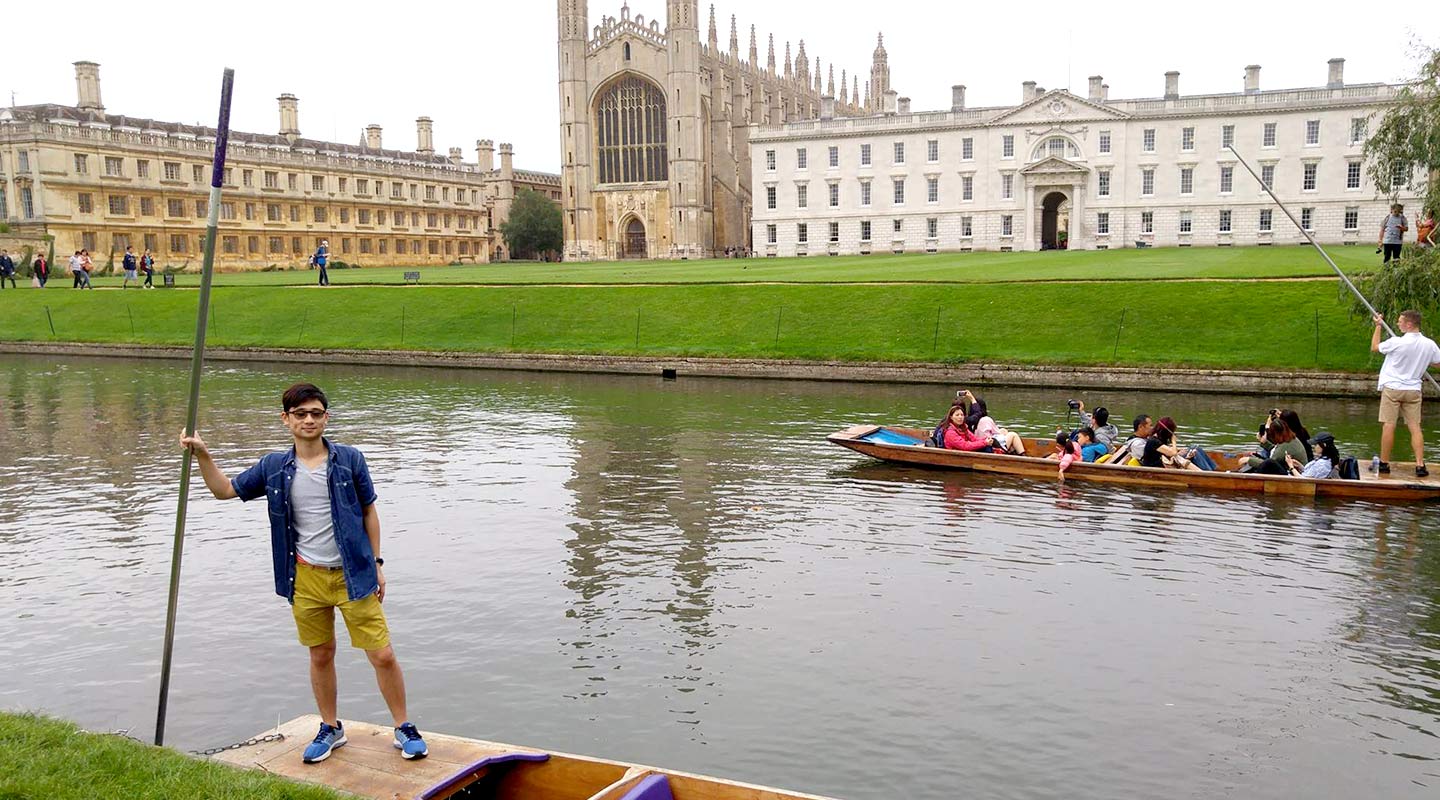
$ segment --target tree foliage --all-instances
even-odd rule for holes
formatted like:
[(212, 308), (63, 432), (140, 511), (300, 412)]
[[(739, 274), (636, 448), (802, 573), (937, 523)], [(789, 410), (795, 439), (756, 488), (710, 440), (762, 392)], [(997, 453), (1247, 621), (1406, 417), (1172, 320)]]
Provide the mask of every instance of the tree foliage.
[(501, 224), (500, 229), (512, 257), (536, 257), (542, 254), (559, 251), (563, 245), (563, 223), (560, 209), (548, 198), (534, 190), (522, 189), (518, 193), (511, 206), (507, 220)]
[[(1368, 173), (1375, 186), (1389, 189), (1392, 198), (1405, 188), (1415, 189), (1419, 195), (1422, 209), (1433, 209), (1440, 200), (1440, 50), (1425, 49), (1417, 77), (1400, 90), (1397, 100), (1385, 113), (1364, 145)], [(1393, 180), (1396, 175), (1406, 178), (1399, 183)]]

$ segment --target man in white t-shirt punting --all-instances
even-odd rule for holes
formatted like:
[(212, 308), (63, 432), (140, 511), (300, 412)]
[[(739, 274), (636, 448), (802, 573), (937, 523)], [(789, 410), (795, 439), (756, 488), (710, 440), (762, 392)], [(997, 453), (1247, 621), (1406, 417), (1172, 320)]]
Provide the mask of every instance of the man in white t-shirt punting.
[(1420, 312), (1408, 309), (1399, 315), (1396, 326), (1402, 334), (1382, 341), (1383, 317), (1377, 314), (1374, 318), (1375, 326), (1370, 350), (1386, 355), (1378, 380), (1381, 397), (1379, 421), (1382, 425), (1382, 434), (1379, 473), (1390, 473), (1389, 461), (1394, 442), (1396, 423), (1402, 415), (1410, 431), (1416, 462), (1416, 476), (1427, 477), (1421, 419), (1422, 382), (1430, 365), (1440, 366), (1440, 347), (1420, 332), (1422, 318)]

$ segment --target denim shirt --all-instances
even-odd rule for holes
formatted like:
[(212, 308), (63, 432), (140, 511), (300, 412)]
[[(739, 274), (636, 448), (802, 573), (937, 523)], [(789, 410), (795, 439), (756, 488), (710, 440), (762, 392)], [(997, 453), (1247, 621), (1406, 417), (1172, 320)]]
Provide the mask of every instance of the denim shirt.
[[(329, 492), (335, 539), (342, 557), (342, 566), (350, 601), (359, 600), (378, 591), (378, 577), (372, 549), (363, 523), (364, 509), (374, 503), (377, 497), (364, 457), (358, 449), (324, 440), (327, 450)], [(231, 480), (234, 491), (244, 502), (267, 496), (271, 534), (272, 554), (276, 593), (293, 602), (296, 567), (296, 534), (290, 500), (290, 490), (296, 471), (296, 457), (294, 446), (288, 451), (267, 454), (256, 464)]]

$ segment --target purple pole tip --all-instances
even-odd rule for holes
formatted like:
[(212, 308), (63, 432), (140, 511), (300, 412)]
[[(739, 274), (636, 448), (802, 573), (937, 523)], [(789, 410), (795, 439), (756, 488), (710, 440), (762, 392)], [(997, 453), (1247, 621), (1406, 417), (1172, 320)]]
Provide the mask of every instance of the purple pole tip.
[(226, 68), (223, 73), (220, 112), (217, 127), (217, 135), (213, 165), (211, 187), (219, 189), (223, 183), (223, 177), (230, 127), (229, 123), (234, 77), (234, 69)]

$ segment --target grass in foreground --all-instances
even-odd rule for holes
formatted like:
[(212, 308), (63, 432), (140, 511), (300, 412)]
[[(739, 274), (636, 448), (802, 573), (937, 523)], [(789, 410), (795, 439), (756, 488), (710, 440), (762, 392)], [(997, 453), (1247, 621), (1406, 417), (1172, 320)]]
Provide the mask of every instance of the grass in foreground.
[[(703, 285), (647, 287), (371, 287), (267, 292), (225, 287), (214, 292), (209, 342), (213, 345), (283, 348), (442, 350), (446, 351), (656, 355), (900, 361), (992, 361), (1065, 364), (1181, 365), (1226, 368), (1364, 370), (1371, 365), (1367, 327), (1350, 318), (1333, 282), (1240, 283), (1219, 281), (1180, 283), (1136, 283), (860, 286)], [(138, 292), (0, 292), (0, 331), (6, 340), (189, 345), (193, 335), (197, 292)]]
[[(424, 284), (645, 283), (840, 282), (982, 282), (1052, 280), (1110, 280), (1176, 278), (1269, 278), (1331, 275), (1329, 268), (1310, 247), (1283, 247), (1122, 249), (1109, 251), (993, 252), (852, 256), (769, 259), (563, 263), (522, 262), (450, 267), (394, 267), (330, 270), (334, 284), (401, 284), (406, 270), (420, 269)], [(216, 286), (270, 286), (314, 284), (318, 273), (302, 268), (292, 271), (219, 273)], [(1374, 266), (1374, 251), (1358, 247), (1331, 247), (1328, 252), (1350, 273)], [(198, 286), (198, 273), (177, 275), (179, 286)], [(69, 286), (70, 276), (61, 266), (51, 284)], [(96, 286), (120, 286), (121, 277), (95, 278)]]
[(94, 798), (125, 798), (129, 800), (171, 800), (175, 798), (226, 798), (230, 800), (337, 800), (343, 796), (324, 788), (299, 784), (258, 772), (246, 771), (180, 754), (172, 750), (147, 746), (121, 737), (86, 733), (72, 724), (31, 715), (0, 713), (0, 799), (87, 800)]

